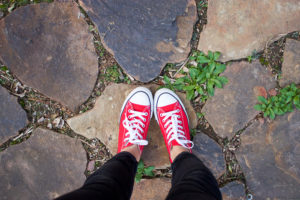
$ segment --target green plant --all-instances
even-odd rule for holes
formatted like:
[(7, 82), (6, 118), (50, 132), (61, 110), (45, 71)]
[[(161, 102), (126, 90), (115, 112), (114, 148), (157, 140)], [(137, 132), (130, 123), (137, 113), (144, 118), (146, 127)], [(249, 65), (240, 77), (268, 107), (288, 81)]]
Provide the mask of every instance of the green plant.
[(260, 58), (259, 57), (259, 53), (255, 50), (253, 50), (250, 56), (247, 57), (249, 63), (253, 62), (252, 61), (252, 60)]
[[(164, 76), (165, 87), (173, 90), (177, 90), (181, 91), (182, 90), (186, 92), (188, 100), (192, 100), (199, 95), (201, 95), (200, 100), (205, 103), (209, 96), (214, 96), (214, 87), (221, 88), (228, 82), (227, 78), (223, 76), (218, 76), (226, 69), (226, 65), (221, 63), (217, 61), (220, 56), (220, 52), (214, 52), (209, 51), (207, 55), (202, 52), (195, 51), (190, 57), (190, 61), (188, 64), (188, 73), (184, 73), (184, 77), (179, 78), (172, 82), (167, 76)], [(196, 62), (196, 66), (190, 63)]]
[(153, 171), (155, 167), (153, 166), (145, 167), (144, 164), (143, 160), (140, 160), (138, 164), (137, 171), (135, 178), (135, 182), (138, 182), (136, 183), (140, 182), (141, 178), (142, 180), (143, 175), (151, 177), (154, 177), (154, 175)]
[(214, 96), (214, 87), (221, 88), (228, 82), (227, 78), (223, 76), (218, 76), (226, 69), (226, 65), (221, 63), (217, 61), (220, 56), (220, 52), (214, 52), (209, 51), (207, 56), (202, 52), (194, 52), (190, 58), (191, 61), (196, 61), (197, 66), (189, 65), (189, 69), (188, 76), (183, 77), (176, 80), (175, 84), (185, 83), (182, 89), (187, 92), (187, 99), (192, 100), (197, 96), (197, 93), (201, 95), (201, 100), (202, 102), (206, 101), (209, 96)]
[(286, 113), (287, 112), (292, 112), (294, 108), (294, 106), (298, 109), (300, 110), (300, 89), (293, 83), (281, 89), (280, 90), (279, 94), (275, 95), (277, 96), (272, 96), (266, 99), (265, 97), (261, 96), (258, 97), (258, 101), (261, 103), (255, 105), (254, 108), (255, 109), (264, 113), (264, 117), (268, 117), (271, 119), (275, 119), (276, 115), (282, 115)]
[(3, 12), (12, 12), (12, 10), (20, 6), (24, 6), (31, 3), (35, 3), (48, 2), (53, 2), (53, 0), (4, 0), (0, 2), (0, 10)]
[(112, 81), (117, 83), (126, 82), (129, 84), (130, 84), (130, 80), (122, 71), (117, 65), (112, 65), (114, 66), (111, 66), (107, 68), (106, 69), (105, 74), (104, 72), (104, 77), (106, 81)]

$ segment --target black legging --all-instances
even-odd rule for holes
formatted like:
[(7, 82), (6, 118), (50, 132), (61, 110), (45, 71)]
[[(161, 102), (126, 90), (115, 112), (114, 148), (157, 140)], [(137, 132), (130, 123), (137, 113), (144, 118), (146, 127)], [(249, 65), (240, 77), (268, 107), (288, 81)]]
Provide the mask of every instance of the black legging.
[[(129, 200), (132, 193), (134, 183), (134, 179), (138, 164), (134, 156), (127, 152), (121, 152), (115, 156), (89, 177), (81, 188), (57, 198), (57, 200), (81, 200), (85, 199), (92, 200)], [(171, 167), (173, 172), (172, 187), (166, 199), (169, 200), (221, 200), (222, 197), (216, 180), (208, 168), (194, 155), (187, 152), (183, 152), (175, 159)]]

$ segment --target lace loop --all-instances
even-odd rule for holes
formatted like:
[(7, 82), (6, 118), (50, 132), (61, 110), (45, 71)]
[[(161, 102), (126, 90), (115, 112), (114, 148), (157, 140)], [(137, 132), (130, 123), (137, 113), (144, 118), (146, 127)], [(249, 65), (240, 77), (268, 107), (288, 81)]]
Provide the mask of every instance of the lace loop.
[[(144, 129), (145, 125), (146, 124), (142, 123), (146, 121), (146, 118), (143, 117), (148, 115), (148, 113), (146, 112), (142, 112), (136, 111), (129, 109), (128, 112), (132, 114), (124, 117), (126, 118), (122, 121), (122, 123), (124, 127), (128, 132), (125, 135), (125, 137), (129, 135), (129, 137), (125, 138), (124, 141), (128, 143), (134, 144), (141, 145), (143, 146), (148, 144), (148, 142), (147, 140), (143, 140), (143, 136), (140, 134), (144, 132), (143, 127)], [(133, 120), (128, 120), (131, 119)]]

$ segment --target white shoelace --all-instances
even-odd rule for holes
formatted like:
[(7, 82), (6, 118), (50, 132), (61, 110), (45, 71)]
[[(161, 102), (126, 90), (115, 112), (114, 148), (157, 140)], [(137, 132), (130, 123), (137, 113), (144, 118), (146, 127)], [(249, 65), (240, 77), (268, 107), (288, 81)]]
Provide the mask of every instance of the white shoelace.
[(146, 122), (146, 118), (142, 117), (145, 116), (149, 115), (148, 114), (147, 112), (142, 112), (130, 110), (127, 112), (131, 113), (127, 116), (125, 116), (125, 118), (122, 123), (123, 123), (123, 125), (126, 129), (128, 131), (125, 135), (125, 137), (129, 135), (129, 137), (125, 138), (124, 141), (128, 143), (128, 142), (132, 144), (143, 145), (143, 146), (148, 144), (148, 142), (149, 141), (141, 139), (144, 137), (140, 134), (140, 132), (143, 133), (144, 131), (143, 129), (145, 126), (144, 122)]
[[(161, 117), (164, 117), (162, 121), (165, 122), (164, 128), (168, 128), (166, 129), (168, 144), (169, 144), (174, 140), (175, 140), (182, 146), (189, 149), (193, 148), (194, 144), (194, 143), (186, 138), (184, 134), (183, 128), (184, 127), (179, 124), (182, 124), (182, 121), (177, 119), (181, 118), (180, 117), (180, 115), (176, 114), (180, 112), (180, 110), (176, 110), (160, 114)], [(187, 144), (191, 144), (191, 148), (189, 145)]]

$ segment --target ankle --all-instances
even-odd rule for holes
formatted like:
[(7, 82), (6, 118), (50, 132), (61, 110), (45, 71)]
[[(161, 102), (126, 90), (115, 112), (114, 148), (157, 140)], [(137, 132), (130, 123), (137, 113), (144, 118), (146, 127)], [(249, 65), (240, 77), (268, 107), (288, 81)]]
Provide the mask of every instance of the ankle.
[(134, 144), (134, 145), (129, 146), (123, 149), (121, 152), (127, 152), (131, 153), (136, 159), (138, 163), (139, 162), (141, 155), (141, 153), (138, 145)]
[(174, 146), (171, 148), (170, 155), (173, 162), (177, 156), (183, 152), (190, 152), (189, 149), (185, 148), (181, 146)]

